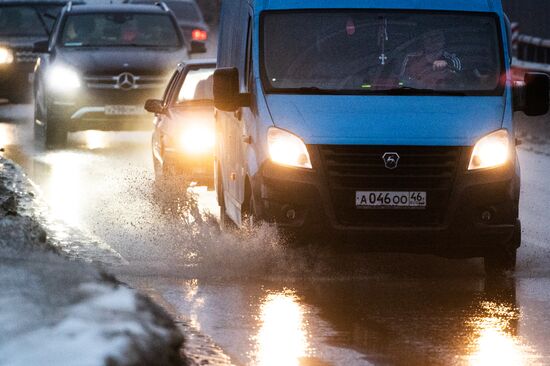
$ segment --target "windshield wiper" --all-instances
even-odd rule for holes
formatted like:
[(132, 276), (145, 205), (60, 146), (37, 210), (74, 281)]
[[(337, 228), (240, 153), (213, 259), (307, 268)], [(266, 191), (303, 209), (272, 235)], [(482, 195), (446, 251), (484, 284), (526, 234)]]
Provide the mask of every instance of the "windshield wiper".
[(433, 95), (438, 96), (436, 95), (455, 96), (467, 96), (464, 92), (448, 90), (440, 90), (425, 88), (418, 88), (403, 86), (400, 87), (389, 89), (379, 91), (389, 95)]
[(300, 87), (302, 88), (291, 89), (292, 91), (296, 91), (301, 94), (318, 94), (327, 95), (342, 94), (342, 91), (340, 90), (329, 89), (325, 89), (317, 87)]

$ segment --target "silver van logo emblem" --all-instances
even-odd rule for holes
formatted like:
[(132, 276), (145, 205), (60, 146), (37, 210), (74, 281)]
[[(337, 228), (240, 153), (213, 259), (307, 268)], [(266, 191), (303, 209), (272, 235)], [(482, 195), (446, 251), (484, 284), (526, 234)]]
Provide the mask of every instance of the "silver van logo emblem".
[(117, 76), (117, 88), (119, 89), (126, 90), (130, 90), (135, 88), (136, 78), (133, 74), (126, 72), (125, 72)]
[(398, 167), (398, 163), (400, 159), (400, 157), (398, 153), (392, 152), (386, 152), (382, 157), (383, 160), (386, 168), (392, 170), (396, 169)]

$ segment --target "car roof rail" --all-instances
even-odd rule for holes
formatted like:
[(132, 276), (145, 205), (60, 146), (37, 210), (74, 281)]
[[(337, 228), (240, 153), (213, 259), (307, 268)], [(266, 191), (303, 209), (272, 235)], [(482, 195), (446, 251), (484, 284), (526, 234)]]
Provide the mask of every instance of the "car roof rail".
[(170, 11), (169, 7), (164, 2), (160, 1), (161, 2), (156, 2), (155, 5), (160, 7), (165, 11)]

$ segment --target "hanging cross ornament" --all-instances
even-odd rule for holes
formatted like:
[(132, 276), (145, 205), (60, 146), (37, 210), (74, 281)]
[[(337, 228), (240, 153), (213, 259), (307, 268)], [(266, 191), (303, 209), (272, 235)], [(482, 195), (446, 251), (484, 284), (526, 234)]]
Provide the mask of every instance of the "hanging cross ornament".
[(387, 29), (387, 19), (384, 19), (379, 28), (378, 42), (380, 47), (381, 47), (381, 54), (378, 59), (379, 59), (381, 65), (385, 65), (388, 58), (385, 53), (385, 42), (389, 40)]

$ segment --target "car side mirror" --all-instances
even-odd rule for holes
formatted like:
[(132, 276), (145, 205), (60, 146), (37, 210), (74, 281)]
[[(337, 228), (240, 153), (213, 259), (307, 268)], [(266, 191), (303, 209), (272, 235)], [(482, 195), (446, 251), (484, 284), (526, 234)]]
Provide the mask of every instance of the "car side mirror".
[(549, 111), (550, 101), (550, 79), (547, 74), (541, 73), (525, 73), (524, 82), (516, 84), (514, 88), (515, 95), (514, 98), (515, 109), (523, 111), (528, 116), (539, 116), (544, 115)]
[(238, 69), (233, 67), (234, 68), (220, 68), (214, 71), (213, 84), (214, 104), (217, 109), (224, 111), (231, 112), (235, 111), (241, 107), (249, 107), (251, 96), (249, 93), (240, 93), (239, 74)]
[(195, 41), (191, 41), (191, 46), (190, 53), (193, 54), (202, 53), (206, 53), (207, 51), (205, 44), (202, 42)]
[(145, 110), (152, 113), (157, 114), (161, 114), (165, 113), (165, 110), (162, 104), (162, 101), (157, 99), (150, 99), (146, 101), (145, 106)]
[(49, 41), (45, 40), (46, 41), (39, 41), (34, 43), (33, 46), (33, 52), (36, 53), (48, 53), (49, 51)]

